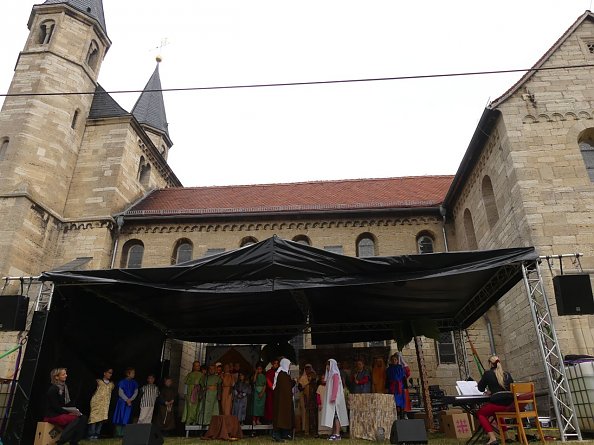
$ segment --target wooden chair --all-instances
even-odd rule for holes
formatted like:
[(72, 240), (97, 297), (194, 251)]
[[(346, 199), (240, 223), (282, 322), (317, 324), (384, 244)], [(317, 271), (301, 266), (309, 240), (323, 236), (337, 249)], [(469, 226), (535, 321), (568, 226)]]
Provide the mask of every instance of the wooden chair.
[[(513, 395), (514, 403), (507, 408), (513, 408), (515, 411), (503, 412), (496, 412), (495, 414), (502, 444), (505, 445), (505, 427), (517, 427), (519, 440), (523, 445), (528, 445), (528, 441), (523, 423), (523, 419), (529, 419), (533, 418), (541, 441), (544, 445), (545, 440), (538, 417), (534, 387), (534, 383), (512, 383), (510, 389)], [(530, 404), (530, 410), (527, 409)]]

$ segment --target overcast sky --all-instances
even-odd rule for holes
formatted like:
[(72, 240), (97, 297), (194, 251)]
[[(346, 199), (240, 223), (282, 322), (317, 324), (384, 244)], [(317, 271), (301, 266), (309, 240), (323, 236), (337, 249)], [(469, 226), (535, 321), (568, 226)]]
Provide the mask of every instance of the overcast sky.
[[(591, 0), (500, 0), (493, 2), (474, 0), (443, 1), (422, 0), (268, 0), (103, 0), (108, 34), (113, 43), (105, 60), (98, 80), (106, 90), (142, 89), (154, 69), (159, 43), (165, 38), (169, 44), (162, 49), (161, 78), (164, 88), (352, 79), (525, 68), (530, 67), (591, 4)], [(438, 79), (405, 80), (344, 84), (164, 93), (170, 135), (174, 143), (168, 163), (185, 186), (242, 184), (446, 174), (455, 174), (485, 105), (508, 89), (522, 74), (507, 74)], [(28, 0), (0, 0), (0, 92), (7, 92), (18, 53), (23, 47), (28, 31), (26, 25), (33, 2)], [(130, 110), (139, 94), (113, 95), (124, 108)]]

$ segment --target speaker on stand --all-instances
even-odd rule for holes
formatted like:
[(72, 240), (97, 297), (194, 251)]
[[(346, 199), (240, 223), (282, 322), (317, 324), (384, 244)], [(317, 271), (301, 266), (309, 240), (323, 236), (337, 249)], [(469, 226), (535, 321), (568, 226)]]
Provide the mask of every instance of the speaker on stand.
[(575, 315), (594, 314), (594, 300), (590, 278), (589, 274), (570, 274), (566, 275), (558, 275), (553, 278), (553, 282), (555, 297), (557, 305), (557, 312), (559, 316), (566, 315)]

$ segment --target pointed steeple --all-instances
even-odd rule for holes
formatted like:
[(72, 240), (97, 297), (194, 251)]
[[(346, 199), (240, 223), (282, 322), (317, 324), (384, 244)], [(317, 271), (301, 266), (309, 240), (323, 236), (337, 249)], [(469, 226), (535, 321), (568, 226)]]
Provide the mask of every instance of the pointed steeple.
[(98, 22), (104, 32), (107, 33), (104, 15), (102, 0), (46, 0), (43, 4), (66, 4), (80, 11)]
[(89, 114), (89, 119), (103, 118), (114, 117), (129, 116), (129, 113), (120, 106), (105, 90), (99, 83), (96, 88)]
[(159, 63), (157, 63), (155, 70), (133, 108), (132, 113), (139, 123), (147, 125), (163, 133), (169, 137), (167, 120), (166, 115), (159, 72)]

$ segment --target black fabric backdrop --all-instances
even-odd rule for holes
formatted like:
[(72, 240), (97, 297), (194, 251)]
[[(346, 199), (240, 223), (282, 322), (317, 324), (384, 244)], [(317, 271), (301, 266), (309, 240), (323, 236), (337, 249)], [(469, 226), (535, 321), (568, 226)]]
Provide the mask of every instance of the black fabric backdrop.
[(393, 324), (403, 320), (432, 319), (443, 331), (468, 327), (522, 278), (521, 266), (523, 262), (537, 260), (537, 255), (533, 247), (480, 251), (441, 253), (385, 257), (356, 258), (336, 254), (274, 236), (254, 245), (173, 266), (156, 268), (99, 270), (43, 273), (42, 279), (54, 281), (58, 294), (67, 299), (102, 299), (145, 320), (166, 334), (179, 339), (205, 342), (228, 343), (267, 343), (286, 340), (301, 332), (305, 326), (310, 326), (314, 343), (320, 344), (380, 340), (393, 338)]
[[(124, 377), (125, 367), (136, 367), (136, 379), (142, 386), (148, 373), (153, 373), (159, 378), (162, 370), (161, 355), (164, 337), (162, 332), (140, 318), (130, 317), (130, 313), (118, 309), (102, 300), (95, 298), (65, 298), (60, 295), (54, 295), (47, 325), (43, 334), (36, 335), (34, 330), (29, 331), (28, 349), (33, 342), (42, 341), (40, 356), (32, 363), (23, 362), (23, 367), (33, 366), (37, 369), (30, 398), (24, 409), (28, 409), (23, 439), (20, 444), (33, 444), (36, 423), (45, 416), (47, 390), (50, 385), (50, 370), (59, 367), (66, 367), (68, 371), (68, 384), (71, 399), (84, 414), (89, 414), (89, 402), (96, 388), (96, 379), (103, 377), (103, 371), (108, 368), (114, 369), (113, 380), (115, 384)], [(111, 429), (111, 423), (107, 422), (102, 430), (108, 433)], [(115, 406), (116, 397), (112, 397), (111, 414)], [(22, 405), (12, 409), (17, 416)]]

